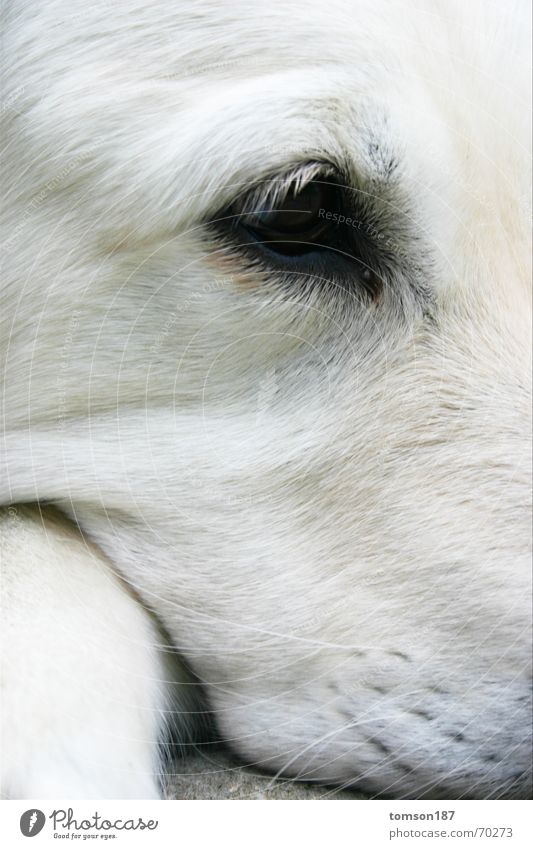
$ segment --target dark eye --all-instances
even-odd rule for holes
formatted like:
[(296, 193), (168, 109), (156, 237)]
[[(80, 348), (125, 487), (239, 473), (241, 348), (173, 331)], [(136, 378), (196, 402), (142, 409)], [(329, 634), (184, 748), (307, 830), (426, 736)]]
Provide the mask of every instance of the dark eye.
[(229, 245), (257, 268), (259, 263), (265, 270), (281, 273), (288, 286), (306, 289), (344, 289), (355, 292), (366, 291), (373, 299), (381, 290), (382, 282), (376, 259), (377, 253), (365, 225), (365, 197), (349, 187), (346, 180), (330, 166), (312, 162), (290, 174), (273, 178), (258, 185), (216, 216), (210, 225)]
[(240, 224), (252, 235), (278, 253), (288, 256), (302, 255), (315, 251), (322, 235), (326, 230), (329, 223), (325, 217), (326, 212), (339, 207), (337, 188), (330, 183), (323, 181), (311, 181), (301, 189), (292, 186), (281, 200), (266, 201), (258, 204), (257, 208), (240, 213)]

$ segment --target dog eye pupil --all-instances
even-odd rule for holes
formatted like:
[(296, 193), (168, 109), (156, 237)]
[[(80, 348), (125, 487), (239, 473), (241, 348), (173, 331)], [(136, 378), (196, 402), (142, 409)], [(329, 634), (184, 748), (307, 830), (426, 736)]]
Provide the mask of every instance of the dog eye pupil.
[(262, 210), (251, 214), (251, 220), (247, 223), (252, 227), (272, 230), (281, 233), (296, 233), (312, 229), (316, 224), (323, 197), (322, 185), (316, 183), (310, 183), (296, 195), (293, 190), (281, 203), (276, 204), (275, 208)]
[(327, 197), (332, 187), (325, 183), (311, 182), (299, 191), (290, 190), (282, 201), (274, 201), (273, 206), (244, 213), (241, 217), (241, 223), (260, 240), (275, 243), (271, 246), (283, 252), (288, 252), (291, 245), (300, 252), (313, 250), (313, 242), (324, 228), (325, 220), (320, 213), (324, 210)]

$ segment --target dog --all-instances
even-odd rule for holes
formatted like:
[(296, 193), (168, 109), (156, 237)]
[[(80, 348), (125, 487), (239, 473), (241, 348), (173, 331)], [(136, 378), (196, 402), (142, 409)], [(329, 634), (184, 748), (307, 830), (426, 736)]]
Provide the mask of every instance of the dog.
[(4, 388), (2, 531), (4, 545), (3, 796), (14, 798), (158, 798), (165, 794), (165, 751), (198, 740), (205, 715), (238, 758), (271, 774), (400, 798), (524, 798), (530, 793), (530, 319), (528, 189), (528, 3), (393, 0), (272, 3), (196, 1), (12, 3), (5, 3), (3, 131), (5, 142), (2, 287)]

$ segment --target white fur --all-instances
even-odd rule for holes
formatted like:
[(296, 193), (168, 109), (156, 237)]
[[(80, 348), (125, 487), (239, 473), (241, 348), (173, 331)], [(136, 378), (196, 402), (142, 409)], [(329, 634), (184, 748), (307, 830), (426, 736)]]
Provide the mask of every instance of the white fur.
[[(235, 2), (59, 3), (9, 3), (7, 13), (3, 118), (7, 143), (3, 301), (6, 427), (3, 502), (51, 501), (75, 521), (156, 616), (204, 686), (219, 729), (242, 758), (297, 778), (360, 784), (371, 792), (405, 796), (519, 796), (527, 793), (530, 739), (529, 412), (529, 248), (526, 203), (529, 143), (527, 69), (528, 3), (347, 1)], [(203, 224), (249, 184), (309, 160), (341, 161), (358, 183), (380, 190), (368, 137), (377, 139), (378, 156), (397, 160), (397, 217), (416, 238), (406, 241), (411, 268), (423, 269), (427, 305), (414, 297), (409, 275), (389, 281), (382, 302), (370, 304), (291, 296), (268, 271), (249, 271)], [(9, 793), (42, 795), (69, 782), (62, 754), (37, 753), (48, 765), (37, 784), (14, 763), (28, 727), (18, 720), (19, 685), (14, 682), (6, 758)], [(38, 542), (33, 569), (23, 569), (20, 592), (45, 599), (40, 587), (62, 587), (63, 557), (47, 559)], [(111, 610), (124, 603), (136, 635), (151, 626), (114, 581), (104, 591), (91, 557), (87, 579)], [(86, 768), (84, 739), (74, 745), (78, 770), (98, 785), (98, 795), (144, 795), (145, 778), (119, 788)], [(67, 624), (74, 643), (87, 645), (93, 635), (96, 668), (111, 642), (95, 616), (94, 630)], [(54, 628), (54, 606), (42, 609), (43, 629), (74, 662)], [(34, 698), (48, 717), (54, 700), (44, 681)], [(142, 774), (148, 753), (132, 747), (133, 774)], [(140, 648), (140, 662), (157, 669), (157, 654)], [(35, 657), (46, 663), (52, 651), (46, 642), (35, 647)], [(23, 635), (30, 615), (21, 603), (17, 628)]]
[(158, 798), (161, 791), (157, 778), (162, 766), (158, 748), (172, 704), (167, 682), (180, 674), (166, 654), (163, 640), (150, 618), (114, 574), (98, 549), (84, 541), (68, 521), (37, 509), (14, 507), (0, 514), (0, 537), (3, 551), (2, 580), (4, 616), (2, 626), (2, 795), (17, 798), (102, 798)]

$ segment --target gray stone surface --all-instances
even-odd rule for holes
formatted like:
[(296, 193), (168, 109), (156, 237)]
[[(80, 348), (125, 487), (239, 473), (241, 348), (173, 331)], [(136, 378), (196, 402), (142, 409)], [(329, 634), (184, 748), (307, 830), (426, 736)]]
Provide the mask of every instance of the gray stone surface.
[(166, 795), (170, 799), (196, 800), (231, 800), (254, 799), (299, 800), (322, 799), (352, 800), (365, 798), (361, 793), (286, 780), (275, 780), (250, 768), (244, 768), (235, 763), (227, 753), (220, 751), (213, 751), (208, 748), (203, 751), (185, 757), (174, 762), (173, 770), (175, 774), (169, 779)]

